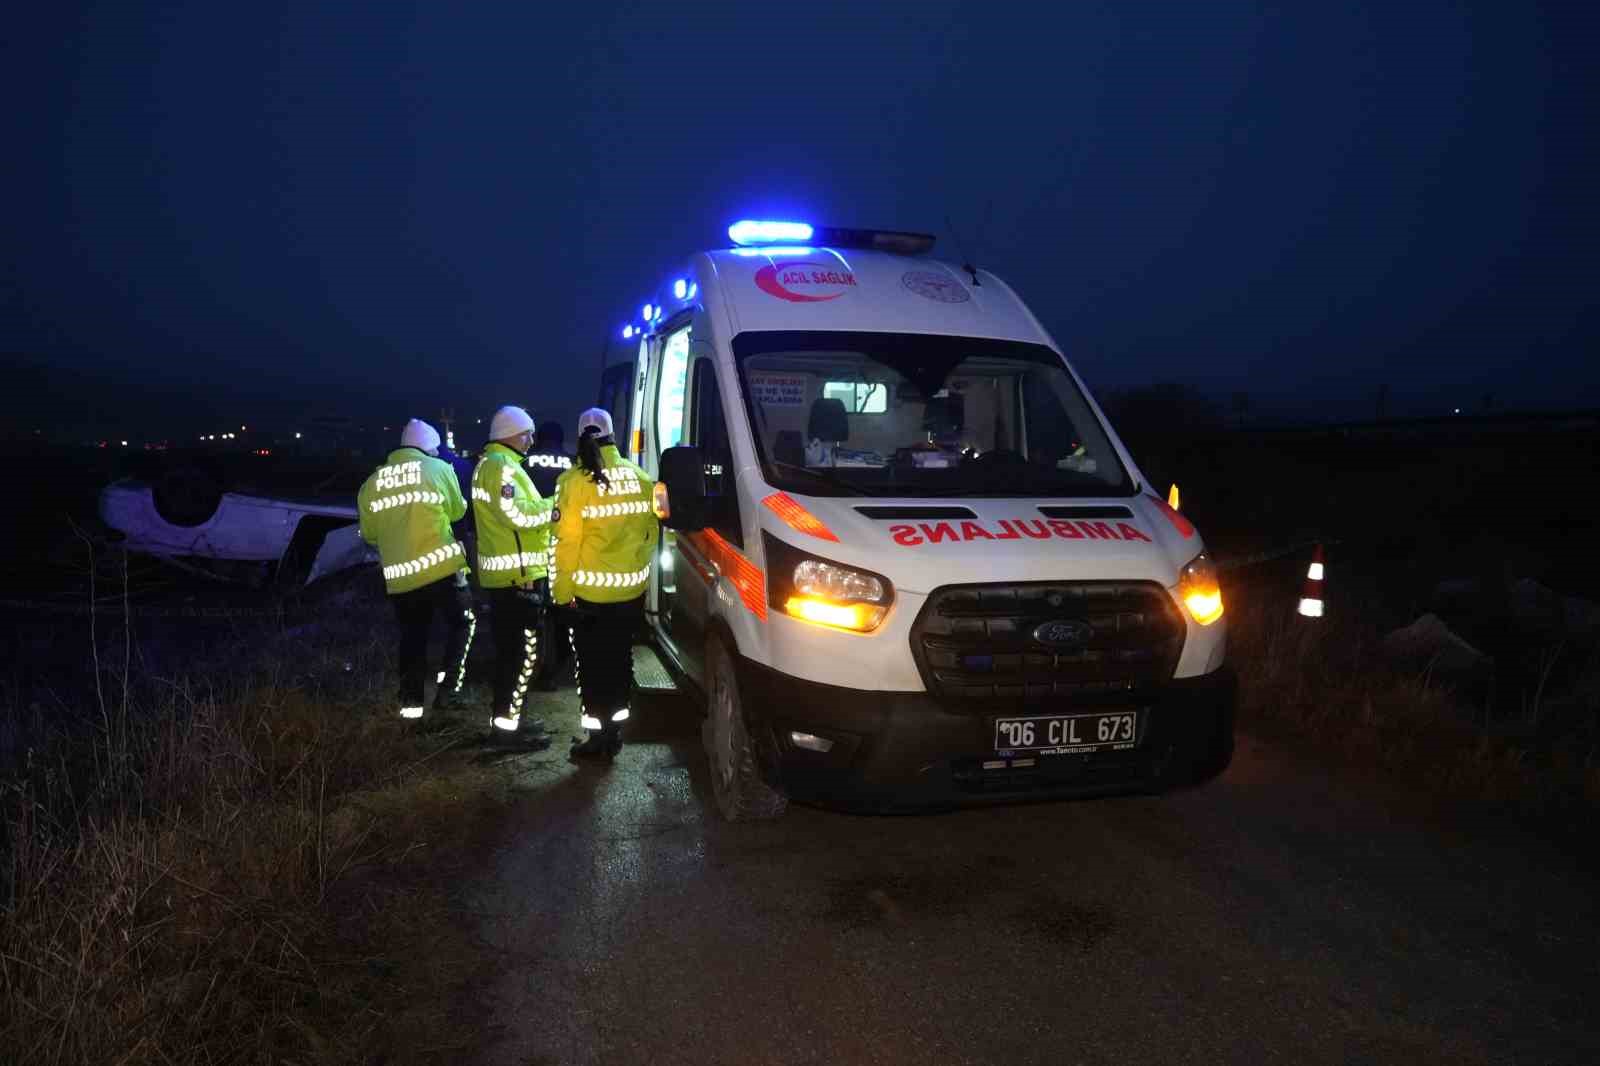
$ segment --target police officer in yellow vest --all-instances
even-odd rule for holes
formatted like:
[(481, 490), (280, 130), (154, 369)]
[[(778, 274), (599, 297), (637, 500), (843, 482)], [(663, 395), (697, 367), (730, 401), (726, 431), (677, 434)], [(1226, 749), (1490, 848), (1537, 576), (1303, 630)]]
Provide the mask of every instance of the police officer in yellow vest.
[(590, 408), (579, 417), (578, 464), (558, 480), (552, 592), (555, 603), (573, 605), (573, 634), (582, 725), (589, 737), (572, 747), (572, 757), (613, 757), (621, 748), (621, 725), (629, 717), (632, 688), (632, 637), (643, 616), (644, 592), (660, 530), (652, 509), (653, 482), (639, 467), (621, 456), (614, 441), (611, 417), (604, 409)]
[(448, 625), (444, 670), (440, 672), (434, 708), (459, 706), (469, 650), (476, 624), (467, 582), (465, 553), (451, 532), (451, 524), (466, 515), (466, 505), (454, 470), (437, 456), (440, 438), (434, 427), (414, 418), (403, 428), (401, 444), (364, 483), (358, 493), (359, 529), (362, 538), (377, 547), (388, 592), (401, 627), (399, 712), (404, 719), (423, 718), (428, 634), (435, 611), (444, 615)]
[(474, 471), (472, 489), (479, 581), (490, 601), (496, 649), (491, 734), (498, 736), (521, 734), (534, 740), (545, 734), (544, 723), (521, 711), (537, 667), (542, 614), (548, 601), (547, 569), (552, 501), (539, 496), (521, 463), (532, 442), (534, 420), (519, 406), (500, 407), (491, 420), (490, 438)]

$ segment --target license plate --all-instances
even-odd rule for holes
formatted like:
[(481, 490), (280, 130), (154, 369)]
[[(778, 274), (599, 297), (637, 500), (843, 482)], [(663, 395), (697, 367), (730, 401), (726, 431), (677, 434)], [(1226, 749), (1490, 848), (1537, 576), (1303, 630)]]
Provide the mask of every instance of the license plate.
[(994, 748), (998, 751), (1029, 751), (1041, 754), (1075, 754), (1106, 750), (1126, 750), (1135, 747), (1139, 736), (1139, 711), (1124, 710), (1112, 712), (996, 719)]

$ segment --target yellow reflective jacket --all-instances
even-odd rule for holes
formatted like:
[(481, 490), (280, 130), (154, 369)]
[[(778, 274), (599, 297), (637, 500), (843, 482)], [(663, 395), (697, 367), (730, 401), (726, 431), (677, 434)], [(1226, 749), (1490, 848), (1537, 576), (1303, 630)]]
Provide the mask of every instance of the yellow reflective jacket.
[(652, 510), (653, 481), (639, 467), (622, 457), (615, 445), (603, 445), (600, 453), (609, 484), (603, 486), (595, 482), (580, 464), (560, 476), (557, 486), (556, 523), (551, 580), (553, 601), (565, 604), (576, 598), (595, 603), (615, 603), (633, 599), (644, 592), (659, 534), (659, 523)]
[(450, 576), (467, 565), (462, 546), (454, 538), (450, 524), (464, 517), (467, 507), (453, 468), (447, 463), (410, 446), (394, 450), (362, 486), (358, 494), (359, 531), (364, 540), (377, 546), (389, 595), (411, 591)]
[(546, 576), (553, 500), (541, 498), (522, 466), (522, 455), (500, 443), (488, 443), (474, 471), (472, 489), (474, 517), (477, 534), (477, 564), (480, 584), (485, 588), (524, 586)]

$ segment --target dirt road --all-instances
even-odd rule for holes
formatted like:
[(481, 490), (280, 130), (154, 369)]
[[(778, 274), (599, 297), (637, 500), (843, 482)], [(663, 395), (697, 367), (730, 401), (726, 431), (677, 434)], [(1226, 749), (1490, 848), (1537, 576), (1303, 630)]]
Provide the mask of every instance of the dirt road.
[[(694, 709), (675, 697), (637, 707), (630, 744), (610, 769), (571, 767), (562, 746), (522, 759), (524, 791), (480, 882), (464, 888), (508, 966), (484, 1010), (498, 1037), (485, 1063), (876, 1063), (1326, 1062), (1589, 1063), (1600, 1061), (1600, 896), (1594, 876), (1551, 848), (1507, 832), (1453, 828), (1399, 810), (1377, 790), (1333, 778), (1247, 736), (1229, 773), (1203, 789), (1167, 796), (1019, 806), (920, 817), (859, 817), (795, 807), (778, 823), (724, 825), (709, 801)], [(560, 722), (577, 719), (568, 697)]]

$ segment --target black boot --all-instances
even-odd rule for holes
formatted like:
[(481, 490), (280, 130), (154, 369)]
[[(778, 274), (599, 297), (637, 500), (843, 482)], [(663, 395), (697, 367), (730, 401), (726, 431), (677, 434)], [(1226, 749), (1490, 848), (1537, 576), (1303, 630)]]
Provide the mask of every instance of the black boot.
[(608, 729), (590, 731), (587, 739), (581, 742), (575, 741), (569, 754), (572, 758), (600, 758), (612, 759), (620, 752), (622, 745), (619, 728), (613, 726)]

